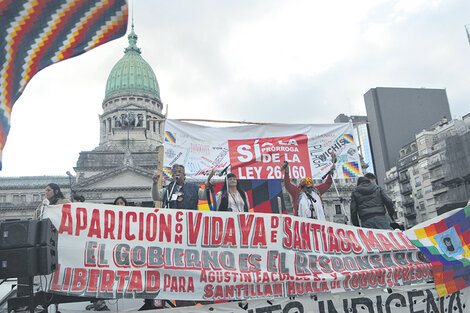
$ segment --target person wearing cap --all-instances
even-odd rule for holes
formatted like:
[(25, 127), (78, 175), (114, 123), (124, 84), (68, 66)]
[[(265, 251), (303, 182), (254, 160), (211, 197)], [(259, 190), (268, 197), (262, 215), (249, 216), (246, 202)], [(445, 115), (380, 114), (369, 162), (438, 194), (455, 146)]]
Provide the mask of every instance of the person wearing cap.
[(363, 177), (359, 177), (356, 188), (352, 191), (350, 207), (351, 219), (353, 225), (367, 228), (380, 229), (392, 229), (390, 222), (393, 221), (393, 216), (395, 212), (394, 206), (392, 201), (381, 187), (372, 181), (377, 179), (373, 173), (368, 173)]
[(325, 193), (329, 189), (332, 184), (332, 178), (331, 176), (336, 166), (333, 164), (325, 182), (316, 186), (313, 186), (313, 182), (310, 177), (304, 178), (301, 180), (298, 187), (291, 183), (288, 165), (286, 161), (282, 169), (285, 172), (283, 180), (284, 185), (291, 197), (293, 205), (294, 215), (302, 217), (313, 218), (321, 220), (325, 220), (325, 217), (322, 198), (321, 195)]
[[(152, 176), (153, 182), (151, 190), (152, 199), (155, 201), (162, 201), (164, 208), (185, 209), (198, 210), (198, 200), (206, 200), (206, 194), (204, 189), (201, 189), (199, 185), (185, 181), (185, 169), (183, 165), (177, 164), (172, 165), (172, 182), (165, 188), (159, 190), (157, 186), (161, 174), (158, 171)], [(215, 172), (213, 169), (207, 180), (207, 184), (209, 184), (211, 179)]]

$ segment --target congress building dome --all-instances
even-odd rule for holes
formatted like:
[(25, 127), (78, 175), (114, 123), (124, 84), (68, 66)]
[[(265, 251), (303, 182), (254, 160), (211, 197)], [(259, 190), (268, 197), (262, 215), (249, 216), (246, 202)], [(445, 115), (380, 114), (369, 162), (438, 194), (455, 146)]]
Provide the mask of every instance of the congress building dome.
[(161, 144), (165, 117), (162, 113), (163, 106), (160, 96), (158, 81), (152, 67), (141, 57), (141, 50), (137, 45), (137, 38), (133, 23), (128, 38), (128, 46), (124, 50), (124, 56), (114, 65), (108, 77), (105, 90), (105, 96), (102, 104), (103, 112), (100, 116), (100, 144), (97, 150), (111, 150), (116, 151), (120, 150), (139, 151), (153, 149)]
[(125, 95), (131, 93), (134, 95), (141, 94), (157, 99), (160, 103), (160, 92), (158, 82), (155, 73), (149, 64), (142, 58), (140, 49), (136, 46), (138, 36), (135, 34), (133, 24), (132, 29), (128, 36), (129, 46), (125, 48), (124, 55), (115, 65), (111, 71), (107, 79), (104, 102), (115, 96)]

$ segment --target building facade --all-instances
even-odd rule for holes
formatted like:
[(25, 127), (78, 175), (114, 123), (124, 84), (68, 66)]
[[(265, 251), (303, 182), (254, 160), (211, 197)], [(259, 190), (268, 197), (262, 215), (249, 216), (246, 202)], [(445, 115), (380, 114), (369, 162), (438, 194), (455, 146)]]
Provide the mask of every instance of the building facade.
[(401, 148), (415, 139), (415, 134), (430, 127), (434, 123), (444, 117), (450, 121), (451, 117), (449, 105), (445, 89), (409, 88), (388, 88), (378, 87), (370, 89), (364, 96), (370, 136), (375, 174), (378, 178), (378, 181), (381, 186), (385, 177), (386, 171), (397, 165), (399, 154)]
[(459, 120), (448, 121), (443, 119), (428, 128), (416, 134), (414, 140), (401, 148), (397, 166), (388, 171), (385, 181), (386, 189), (394, 192), (399, 185), (400, 194), (393, 193), (393, 198), (399, 209), (403, 213), (405, 225), (409, 227), (434, 217), (451, 209), (464, 206), (470, 197), (470, 113)]

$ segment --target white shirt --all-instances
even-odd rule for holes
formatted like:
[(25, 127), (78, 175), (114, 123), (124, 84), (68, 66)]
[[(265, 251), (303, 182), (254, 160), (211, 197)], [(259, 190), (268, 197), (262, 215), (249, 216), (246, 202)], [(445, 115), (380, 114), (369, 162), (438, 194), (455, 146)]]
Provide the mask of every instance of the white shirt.
[[(300, 197), (299, 195), (298, 213), (300, 217), (315, 218), (319, 220), (326, 220), (322, 203), (320, 196), (315, 192), (311, 190), (310, 195), (315, 201), (313, 202), (308, 198), (304, 192), (301, 192)], [(312, 213), (311, 206), (313, 206), (313, 211), (316, 216), (312, 217)]]
[[(233, 212), (244, 212), (244, 203), (243, 199), (240, 194), (238, 192), (235, 194), (228, 193), (228, 208), (231, 208)], [(217, 210), (218, 210), (221, 203), (222, 197), (222, 193), (221, 191), (216, 194)], [(245, 192), (245, 196), (247, 197), (246, 194)]]

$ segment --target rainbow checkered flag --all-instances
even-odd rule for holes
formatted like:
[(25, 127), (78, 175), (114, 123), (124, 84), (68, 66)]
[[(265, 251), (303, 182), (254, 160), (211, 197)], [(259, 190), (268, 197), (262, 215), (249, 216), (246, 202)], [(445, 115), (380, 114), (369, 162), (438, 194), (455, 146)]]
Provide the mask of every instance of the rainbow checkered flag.
[(121, 37), (126, 33), (127, 27), (128, 8), (126, 0), (0, 0), (0, 129), (0, 171), (2, 167), (1, 156), (10, 128), (10, 119), (13, 105), (20, 96), (31, 78), (42, 69), (52, 64), (81, 54), (111, 40)]
[(451, 294), (470, 285), (470, 206), (461, 209), (457, 209), (418, 225), (409, 230), (405, 231), (405, 233), (412, 243), (419, 248), (432, 264), (432, 270), (437, 291), (440, 297)]

